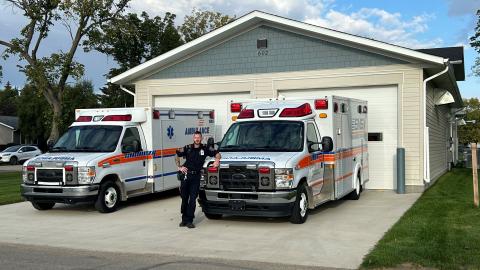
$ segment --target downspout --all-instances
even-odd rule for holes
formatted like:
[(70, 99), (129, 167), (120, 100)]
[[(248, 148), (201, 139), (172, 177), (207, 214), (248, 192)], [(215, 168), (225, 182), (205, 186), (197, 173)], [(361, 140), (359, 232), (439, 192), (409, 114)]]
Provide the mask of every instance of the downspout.
[(135, 98), (136, 96), (137, 95), (126, 88), (122, 85), (119, 85), (120, 89), (126, 92), (131, 95)]
[(429, 128), (427, 127), (426, 116), (426, 111), (427, 89), (427, 82), (445, 73), (449, 70), (449, 64), (448, 59), (444, 59), (444, 65), (446, 65), (445, 69), (442, 71), (427, 78), (423, 81), (423, 101), (422, 105), (423, 109), (424, 136), (423, 153), (424, 159), (424, 180), (426, 183), (430, 183), (431, 179), (430, 178), (430, 168), (429, 163), (430, 159), (429, 154)]

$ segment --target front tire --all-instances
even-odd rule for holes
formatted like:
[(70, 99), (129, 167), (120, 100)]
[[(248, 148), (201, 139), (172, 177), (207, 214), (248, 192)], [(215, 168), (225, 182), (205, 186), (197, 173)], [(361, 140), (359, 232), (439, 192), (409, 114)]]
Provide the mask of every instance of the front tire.
[(18, 158), (14, 156), (10, 158), (10, 163), (9, 161), (10, 165), (17, 165), (18, 163)]
[(113, 181), (107, 181), (100, 185), (99, 193), (97, 199), (95, 203), (95, 207), (99, 212), (104, 213), (110, 213), (116, 211), (118, 207), (120, 200), (120, 192), (118, 188)]
[(297, 196), (293, 209), (292, 214), (290, 218), (290, 222), (294, 224), (302, 224), (307, 220), (308, 216), (308, 198), (307, 189), (305, 184), (303, 184), (297, 188)]
[(31, 203), (34, 208), (41, 211), (48, 210), (52, 209), (54, 207), (55, 203), (51, 202), (38, 202), (32, 201)]

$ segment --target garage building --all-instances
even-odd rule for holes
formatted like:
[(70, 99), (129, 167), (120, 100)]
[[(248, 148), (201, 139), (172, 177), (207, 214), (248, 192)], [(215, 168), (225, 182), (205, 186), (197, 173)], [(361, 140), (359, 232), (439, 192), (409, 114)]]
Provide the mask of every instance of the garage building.
[(369, 189), (396, 189), (396, 148), (405, 148), (405, 171), (407, 192), (421, 192), (448, 169), (451, 163), (456, 161), (456, 113), (463, 105), (456, 81), (464, 80), (463, 47), (414, 50), (305, 23), (261, 12), (254, 11), (225, 26), (142, 64), (111, 79), (110, 82), (123, 86), (135, 85), (135, 106), (180, 107), (197, 107), (212, 108), (216, 109), (217, 141), (227, 129), (227, 118), (230, 100), (250, 98), (275, 98), (279, 96), (307, 98), (336, 95), (368, 100), (370, 176)]

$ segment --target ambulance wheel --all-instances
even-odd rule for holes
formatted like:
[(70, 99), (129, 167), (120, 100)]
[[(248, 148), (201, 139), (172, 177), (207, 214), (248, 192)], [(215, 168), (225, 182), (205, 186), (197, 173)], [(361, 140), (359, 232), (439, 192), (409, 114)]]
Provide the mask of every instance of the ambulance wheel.
[(204, 213), (205, 216), (209, 219), (216, 220), (221, 219), (223, 215), (222, 214), (218, 214)]
[(360, 178), (360, 177), (359, 173), (358, 173), (355, 180), (356, 182), (356, 186), (354, 190), (348, 195), (348, 199), (353, 200), (357, 200), (361, 197), (360, 196), (362, 189)]
[(34, 208), (41, 211), (45, 210), (49, 210), (53, 208), (55, 204), (56, 203), (50, 202), (38, 202), (32, 201), (31, 203)]
[(99, 212), (104, 213), (110, 213), (116, 211), (120, 201), (120, 193), (118, 187), (112, 181), (108, 181), (101, 184), (99, 192), (97, 199), (95, 203), (95, 207)]
[(296, 224), (302, 224), (307, 220), (308, 216), (308, 197), (307, 190), (305, 184), (302, 184), (302, 185), (298, 187), (296, 201), (295, 201), (291, 217), (290, 218), (290, 222)]

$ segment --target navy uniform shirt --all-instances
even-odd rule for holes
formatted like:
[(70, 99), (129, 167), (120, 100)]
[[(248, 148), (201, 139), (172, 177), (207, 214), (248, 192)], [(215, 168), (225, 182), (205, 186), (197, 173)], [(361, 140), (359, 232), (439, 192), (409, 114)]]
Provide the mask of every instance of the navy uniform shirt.
[(183, 165), (190, 171), (200, 171), (202, 168), (205, 160), (207, 156), (214, 157), (218, 152), (212, 148), (209, 149), (206, 145), (202, 144), (196, 149), (193, 144), (184, 146), (185, 147), (177, 149), (177, 155), (180, 157), (185, 157), (186, 161)]

